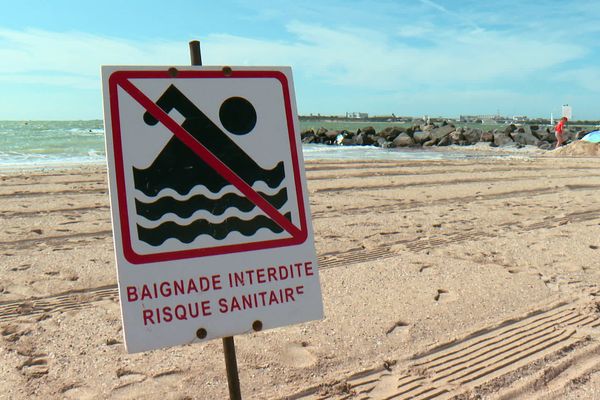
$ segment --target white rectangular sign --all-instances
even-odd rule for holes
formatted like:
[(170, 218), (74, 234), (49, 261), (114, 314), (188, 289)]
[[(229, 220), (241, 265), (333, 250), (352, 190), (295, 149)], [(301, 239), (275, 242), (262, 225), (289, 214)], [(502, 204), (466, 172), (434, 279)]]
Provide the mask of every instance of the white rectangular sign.
[(572, 119), (572, 107), (568, 105), (563, 105), (562, 108), (562, 117), (567, 117), (570, 122)]
[(107, 66), (102, 68), (106, 141), (115, 250), (126, 347), (129, 353), (223, 337), (322, 318), (322, 302), (301, 148), (291, 71), (290, 67), (131, 67)]

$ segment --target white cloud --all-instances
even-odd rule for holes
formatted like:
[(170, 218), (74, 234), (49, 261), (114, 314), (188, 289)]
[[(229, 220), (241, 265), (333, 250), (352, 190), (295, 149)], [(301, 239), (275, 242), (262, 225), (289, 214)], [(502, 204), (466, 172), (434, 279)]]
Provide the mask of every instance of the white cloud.
[[(533, 77), (538, 78), (551, 69), (556, 79), (567, 80), (583, 88), (600, 91), (600, 72), (590, 67), (564, 72), (563, 64), (588, 55), (587, 46), (573, 41), (567, 36), (560, 36), (551, 41), (545, 40), (545, 31), (534, 31), (478, 29), (468, 24), (436, 23), (422, 19), (411, 19), (409, 23), (392, 27), (366, 28), (367, 24), (347, 26), (326, 26), (293, 21), (286, 25), (287, 35), (277, 39), (262, 39), (215, 33), (202, 37), (203, 61), (211, 65), (293, 65), (299, 93), (305, 86), (331, 92), (340, 89), (364, 98), (385, 96), (389, 93), (411, 94), (416, 92), (446, 94), (446, 101), (458, 100), (456, 93), (472, 93), (467, 98), (493, 96), (504, 99), (496, 90), (504, 88), (507, 82), (524, 81)], [(0, 29), (0, 86), (7, 82), (34, 85), (45, 84), (78, 89), (99, 90), (100, 65), (189, 65), (188, 47), (184, 41), (132, 40), (74, 32), (52, 32), (40, 30), (17, 30)], [(432, 6), (438, 3), (423, 1)]]
[(590, 91), (600, 93), (600, 67), (595, 67), (587, 67), (575, 68), (558, 73), (555, 75), (555, 79), (572, 85), (586, 89)]
[(39, 87), (50, 84), (62, 87), (80, 89), (91, 89), (95, 90), (99, 89), (99, 77), (91, 77), (75, 75), (71, 75), (63, 73), (49, 75), (40, 73), (35, 73), (27, 74), (23, 73), (19, 74), (16, 73), (0, 74), (0, 83), (17, 83), (31, 85), (35, 85)]
[(448, 11), (446, 8), (439, 4), (429, 0), (420, 0), (420, 2), (437, 10), (442, 12), (447, 13)]
[[(292, 21), (286, 26), (293, 39), (286, 41), (255, 39), (223, 34), (211, 34), (203, 42), (203, 59), (210, 64), (292, 65), (302, 75), (338, 85), (378, 89), (401, 90), (418, 84), (427, 86), (491, 81), (497, 79), (514, 79), (526, 76), (584, 55), (585, 49), (573, 43), (547, 43), (531, 37), (484, 31), (462, 30), (451, 27), (438, 27), (435, 31), (408, 26), (399, 32), (405, 37), (428, 35), (431, 45), (424, 47), (417, 47), (390, 33), (367, 29), (347, 28), (331, 28)], [(45, 82), (49, 84), (96, 88), (99, 77), (99, 66), (105, 64), (160, 64), (188, 64), (188, 52), (185, 43), (157, 41), (137, 42), (74, 32), (59, 33), (38, 30), (14, 31), (3, 29), (0, 33), (0, 72), (5, 78), (26, 83)]]
[[(521, 36), (478, 30), (458, 30), (454, 28), (440, 28), (428, 37), (432, 45), (424, 47), (413, 46), (401, 39), (394, 42), (394, 36), (375, 31), (323, 27), (294, 22), (287, 25), (288, 29), (296, 39), (292, 42), (273, 42), (262, 40), (253, 40), (227, 35), (211, 36), (208, 42), (218, 61), (226, 59), (251, 63), (289, 63), (297, 67), (305, 74), (339, 85), (378, 89), (401, 90), (416, 85), (455, 85), (486, 82), (491, 84), (495, 80), (525, 79), (530, 75), (585, 55), (585, 49), (574, 44), (556, 42), (546, 43), (533, 37)], [(413, 30), (413, 36), (426, 33)]]
[(107, 64), (165, 64), (168, 60), (184, 62), (187, 51), (178, 44), (162, 42), (141, 43), (115, 38), (98, 36), (76, 32), (67, 32), (63, 33), (38, 30), (19, 31), (0, 29), (0, 57), (3, 61), (0, 65), (0, 72), (3, 76), (2, 80), (25, 83), (41, 83), (82, 88), (98, 88), (100, 65)]
[(431, 26), (424, 26), (421, 24), (419, 25), (406, 25), (402, 26), (397, 30), (396, 34), (401, 37), (408, 38), (426, 38), (430, 35), (433, 34), (433, 30)]

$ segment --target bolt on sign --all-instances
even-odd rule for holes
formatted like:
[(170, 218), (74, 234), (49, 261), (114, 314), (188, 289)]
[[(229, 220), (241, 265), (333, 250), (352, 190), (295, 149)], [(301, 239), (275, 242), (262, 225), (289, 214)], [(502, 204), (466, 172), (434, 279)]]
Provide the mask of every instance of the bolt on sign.
[(118, 278), (126, 347), (130, 353), (229, 336), (322, 318), (322, 301), (301, 149), (291, 71), (289, 67), (248, 68), (186, 67), (136, 67), (106, 66), (102, 68), (106, 141), (112, 218)]

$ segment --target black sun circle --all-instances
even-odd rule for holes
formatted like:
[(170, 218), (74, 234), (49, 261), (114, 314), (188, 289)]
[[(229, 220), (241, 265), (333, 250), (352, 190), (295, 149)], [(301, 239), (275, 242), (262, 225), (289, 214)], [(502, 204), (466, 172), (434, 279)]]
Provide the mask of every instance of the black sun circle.
[(252, 131), (256, 124), (257, 120), (257, 115), (254, 106), (247, 100), (241, 97), (230, 97), (222, 103), (219, 112), (219, 118), (223, 126), (230, 132), (237, 135), (245, 135)]

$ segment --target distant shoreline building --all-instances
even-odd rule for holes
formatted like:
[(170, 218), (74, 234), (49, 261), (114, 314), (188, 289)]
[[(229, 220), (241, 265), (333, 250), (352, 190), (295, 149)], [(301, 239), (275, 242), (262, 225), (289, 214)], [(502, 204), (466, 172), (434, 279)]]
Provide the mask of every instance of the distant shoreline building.
[(346, 112), (346, 118), (353, 119), (364, 119), (369, 118), (369, 114), (368, 113), (358, 112)]
[(512, 120), (517, 123), (528, 122), (529, 120), (530, 119), (526, 116), (513, 116)]
[(515, 116), (511, 117), (503, 116), (497, 114), (495, 115), (460, 115), (459, 121), (465, 123), (480, 123), (488, 125), (498, 124), (519, 123), (528, 122), (529, 118), (526, 116)]
[(474, 123), (499, 123), (506, 118), (499, 115), (459, 115), (459, 122)]

